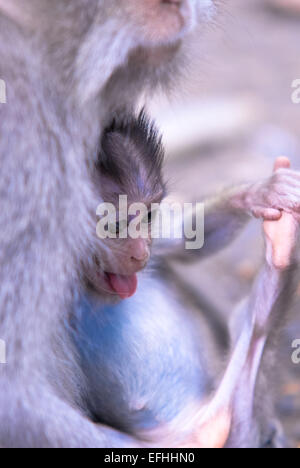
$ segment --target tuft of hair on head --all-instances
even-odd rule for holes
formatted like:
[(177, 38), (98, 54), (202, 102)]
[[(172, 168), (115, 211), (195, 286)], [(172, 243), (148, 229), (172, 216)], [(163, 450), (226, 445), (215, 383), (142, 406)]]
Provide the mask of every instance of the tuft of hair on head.
[(134, 196), (139, 195), (146, 197), (150, 197), (156, 193), (165, 191), (162, 172), (165, 154), (164, 147), (162, 143), (162, 136), (156, 127), (155, 122), (148, 117), (144, 109), (137, 115), (131, 114), (120, 114), (114, 117), (109, 126), (103, 131), (97, 163), (97, 168), (102, 175), (111, 179), (118, 184), (123, 193)]

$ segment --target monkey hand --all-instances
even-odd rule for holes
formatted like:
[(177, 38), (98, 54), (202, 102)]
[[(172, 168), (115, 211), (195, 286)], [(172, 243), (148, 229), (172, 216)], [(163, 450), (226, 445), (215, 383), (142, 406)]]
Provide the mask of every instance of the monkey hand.
[(286, 158), (281, 158), (281, 160), (285, 159), (285, 163), (281, 164), (273, 175), (262, 181), (243, 188), (239, 193), (235, 193), (232, 198), (232, 203), (234, 207), (245, 212), (248, 212), (255, 217), (271, 221), (280, 219), (283, 211), (287, 213), (292, 213), (294, 218), (300, 222), (300, 171), (291, 170)]
[[(281, 213), (281, 217), (276, 221), (272, 221), (266, 220), (264, 223), (264, 231), (266, 242), (266, 257), (268, 263), (278, 269), (284, 269), (290, 266), (293, 254), (297, 241), (299, 221), (299, 214), (292, 212), (287, 212), (285, 211)], [(290, 168), (290, 161), (286, 158), (282, 157), (277, 159), (274, 168), (275, 172), (283, 168), (288, 169)]]

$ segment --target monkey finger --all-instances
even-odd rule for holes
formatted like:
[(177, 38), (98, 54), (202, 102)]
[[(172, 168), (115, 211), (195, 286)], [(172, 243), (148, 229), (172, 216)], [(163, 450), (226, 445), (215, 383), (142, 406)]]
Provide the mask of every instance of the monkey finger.
[(290, 169), (291, 167), (291, 163), (289, 159), (285, 156), (280, 156), (276, 158), (274, 166), (274, 171), (276, 171), (280, 169), (285, 169), (283, 168)]
[(254, 217), (257, 218), (272, 221), (278, 220), (282, 217), (282, 213), (279, 209), (271, 208), (267, 208), (259, 206), (260, 207), (255, 207), (251, 210)]
[(267, 194), (259, 205), (264, 205), (266, 209), (268, 207), (273, 209), (281, 211), (294, 212), (300, 212), (300, 187), (295, 189), (286, 184), (282, 184), (276, 187)]
[(294, 196), (287, 196), (283, 195), (277, 198), (279, 199), (275, 202), (270, 199), (269, 198), (268, 203), (265, 204), (269, 207), (278, 211), (285, 211), (291, 213), (299, 213), (300, 211), (300, 200)]
[(268, 221), (264, 222), (264, 231), (267, 242), (267, 259), (269, 263), (274, 265), (277, 269), (286, 269), (291, 263), (292, 254), (295, 246), (298, 232), (298, 224), (293, 215), (283, 212), (281, 219), (276, 223)]
[(300, 212), (300, 201), (299, 196), (295, 196), (295, 195), (290, 194), (288, 195), (282, 195), (278, 201), (273, 207), (274, 208), (278, 210), (282, 210), (288, 212), (292, 214), (299, 214)]

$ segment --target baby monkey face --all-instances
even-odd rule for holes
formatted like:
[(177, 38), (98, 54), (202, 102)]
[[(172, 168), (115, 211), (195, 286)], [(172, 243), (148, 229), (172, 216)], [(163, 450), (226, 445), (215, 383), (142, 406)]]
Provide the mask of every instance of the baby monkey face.
[[(102, 238), (99, 247), (99, 257), (102, 260), (97, 262), (96, 276), (94, 284), (97, 290), (105, 291), (110, 294), (114, 294), (123, 299), (131, 297), (136, 291), (138, 282), (137, 277), (137, 273), (144, 269), (147, 265), (150, 258), (152, 241), (152, 231), (156, 216), (157, 218), (159, 204), (155, 202), (155, 209), (140, 202), (137, 202), (129, 205), (128, 213), (124, 217), (124, 210), (119, 212), (114, 204), (105, 204), (104, 208), (113, 208), (111, 213), (101, 217), (99, 223), (101, 231), (97, 229), (98, 236)], [(116, 213), (121, 213), (119, 218), (116, 217)], [(135, 215), (132, 214), (134, 209)]]
[(100, 239), (96, 265), (96, 281), (92, 283), (97, 290), (101, 289), (116, 295), (123, 299), (131, 296), (135, 293), (137, 286), (137, 273), (145, 268), (150, 258), (150, 253), (154, 223), (159, 212), (159, 205), (165, 195), (165, 186), (163, 181), (162, 170), (164, 151), (160, 136), (153, 122), (152, 123), (143, 110), (137, 117), (132, 115), (117, 119), (105, 130), (101, 143), (97, 168), (101, 197), (103, 201), (98, 207), (97, 214), (100, 218), (97, 227), (97, 234)]

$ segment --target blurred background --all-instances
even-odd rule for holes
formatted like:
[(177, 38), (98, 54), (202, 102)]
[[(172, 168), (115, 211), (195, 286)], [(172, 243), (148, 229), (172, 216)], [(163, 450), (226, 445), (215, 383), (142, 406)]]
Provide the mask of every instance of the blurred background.
[[(147, 104), (163, 130), (168, 157), (166, 167), (166, 172), (171, 192), (185, 201), (201, 201), (203, 197), (234, 183), (255, 180), (268, 176), (271, 172), (274, 159), (279, 155), (289, 155), (294, 168), (300, 169), (300, 105), (292, 102), (292, 83), (300, 77), (300, 0), (227, 0), (222, 3), (222, 13), (197, 44), (193, 56), (197, 57), (181, 83), (169, 99), (157, 96)], [(179, 274), (186, 283), (194, 288), (227, 321), (236, 304), (248, 293), (262, 260), (263, 248), (260, 222), (253, 221), (234, 244), (220, 254), (206, 261), (191, 267), (176, 267)], [(279, 388), (278, 411), (287, 432), (291, 446), (300, 446), (300, 366), (292, 363), (292, 342), (300, 337), (300, 279), (299, 286), (289, 325), (282, 335), (279, 352), (280, 360), (278, 364), (280, 382), (269, 383)]]

